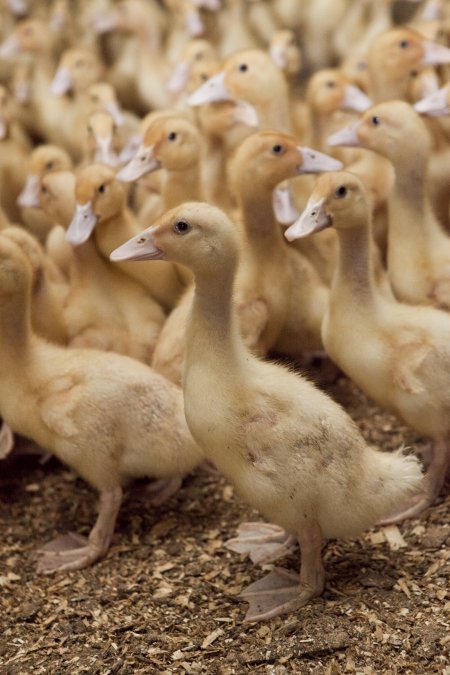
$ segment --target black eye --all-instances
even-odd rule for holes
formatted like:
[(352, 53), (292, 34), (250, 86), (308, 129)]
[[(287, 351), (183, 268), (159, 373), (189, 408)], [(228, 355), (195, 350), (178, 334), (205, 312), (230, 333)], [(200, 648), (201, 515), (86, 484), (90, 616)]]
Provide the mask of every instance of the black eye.
[(334, 88), (336, 87), (336, 83), (333, 81), (327, 81), (326, 84), (327, 87), (330, 88)]
[(417, 78), (418, 76), (418, 72), (417, 70), (414, 70), (410, 71), (410, 76), (413, 78)]
[(246, 64), (240, 64), (238, 68), (240, 72), (246, 72), (248, 69), (248, 65)]
[(167, 137), (169, 141), (173, 141), (176, 140), (177, 136), (178, 135), (174, 132), (170, 132)]
[(47, 170), (48, 169), (52, 169), (54, 165), (54, 162), (52, 161), (48, 161), (46, 165)]
[(104, 193), (106, 191), (106, 187), (105, 184), (103, 184), (99, 186), (97, 192), (100, 193)]
[(204, 82), (208, 80), (209, 79), (207, 75), (206, 74), (202, 74), (200, 77), (200, 79)]
[(371, 119), (372, 124), (375, 126), (379, 125), (380, 123), (380, 118), (377, 116), (373, 116)]
[(185, 221), (181, 220), (176, 222), (175, 223), (173, 227), (174, 232), (178, 234), (184, 234), (188, 232), (191, 228), (190, 224)]
[(42, 186), (41, 189), (41, 193), (43, 194), (47, 194), (48, 191), (46, 187), (44, 186)]
[(284, 146), (280, 144), (277, 144), (272, 147), (272, 153), (276, 155), (277, 155), (281, 154), (284, 150)]
[(335, 197), (338, 198), (344, 198), (347, 194), (347, 189), (346, 187), (342, 185), (343, 186), (338, 187), (335, 192)]
[(409, 46), (409, 41), (407, 40), (401, 40), (399, 44), (400, 48), (405, 49), (407, 49)]

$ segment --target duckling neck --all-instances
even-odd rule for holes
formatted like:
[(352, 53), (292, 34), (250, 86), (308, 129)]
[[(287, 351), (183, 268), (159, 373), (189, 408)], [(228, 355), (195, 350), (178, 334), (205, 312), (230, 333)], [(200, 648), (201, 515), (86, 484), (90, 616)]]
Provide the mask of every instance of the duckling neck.
[(195, 295), (187, 332), (187, 341), (188, 345), (185, 368), (185, 388), (190, 386), (189, 376), (201, 369), (211, 381), (217, 379), (217, 385), (222, 389), (226, 381), (239, 381), (235, 374), (241, 372), (241, 363), (245, 351), (239, 335), (232, 304), (233, 283), (236, 263), (228, 261), (227, 269), (216, 270), (216, 274), (203, 276), (197, 273), (195, 277)]
[(186, 201), (199, 201), (202, 199), (200, 187), (200, 170), (199, 163), (195, 162), (194, 164), (182, 170), (174, 171), (169, 171), (162, 191), (163, 207), (163, 212), (172, 208)]
[(24, 357), (28, 348), (31, 337), (31, 323), (29, 303), (25, 303), (25, 299), (16, 295), (5, 297), (0, 297), (0, 375), (5, 376), (8, 372), (15, 371), (19, 368), (19, 359)]
[(268, 250), (267, 247), (272, 245), (271, 255), (284, 244), (281, 227), (275, 225), (272, 203), (273, 186), (262, 186), (255, 181), (253, 186), (247, 185), (243, 182), (237, 196), (240, 210), (241, 211), (246, 235), (256, 253), (260, 253)]
[[(374, 274), (371, 251), (371, 224), (369, 223), (365, 226), (337, 230), (340, 247), (340, 251), (332, 286), (332, 296), (337, 295), (350, 307), (356, 303), (359, 307), (364, 307), (366, 311), (370, 311), (375, 301), (375, 287)], [(331, 298), (330, 307), (333, 307), (333, 298)]]
[(100, 223), (95, 230), (95, 238), (99, 249), (105, 257), (109, 257), (112, 250), (131, 237), (138, 233), (140, 229), (133, 220), (129, 212), (124, 208), (121, 212)]

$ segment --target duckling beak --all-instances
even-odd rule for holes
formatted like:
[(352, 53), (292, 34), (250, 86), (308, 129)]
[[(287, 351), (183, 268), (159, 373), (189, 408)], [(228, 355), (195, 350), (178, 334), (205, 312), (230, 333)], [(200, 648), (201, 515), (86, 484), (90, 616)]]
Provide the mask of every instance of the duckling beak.
[(24, 187), (17, 198), (17, 205), (23, 208), (40, 208), (40, 183), (39, 176), (35, 174), (29, 174)]
[(291, 242), (297, 239), (307, 236), (312, 233), (320, 231), (331, 225), (330, 219), (325, 210), (325, 197), (317, 202), (313, 203), (309, 200), (305, 209), (298, 219), (286, 230), (284, 234), (287, 240)]
[(110, 261), (126, 261), (131, 260), (135, 261), (152, 260), (159, 260), (164, 258), (164, 253), (156, 247), (153, 234), (156, 228), (152, 226), (134, 237), (110, 253)]
[(97, 217), (93, 211), (91, 202), (90, 201), (83, 204), (77, 204), (74, 216), (66, 232), (66, 240), (74, 246), (81, 245), (87, 241), (95, 228), (97, 221)]
[(54, 96), (62, 96), (66, 94), (72, 88), (73, 84), (73, 80), (69, 69), (63, 67), (58, 68), (52, 81), (50, 85), (50, 93)]
[(360, 125), (359, 121), (349, 125), (329, 136), (326, 141), (330, 146), (358, 147), (361, 145), (360, 141), (358, 137), (358, 129)]
[(92, 28), (95, 34), (101, 34), (113, 31), (118, 27), (118, 16), (113, 12), (109, 14), (97, 14), (94, 18), (92, 22)]
[(104, 137), (96, 136), (95, 138), (96, 148), (95, 153), (95, 157), (94, 161), (106, 164), (113, 167), (117, 166), (119, 162), (119, 158), (117, 154), (113, 151), (112, 145), (113, 143), (113, 139), (111, 135)]
[(298, 169), (298, 173), (302, 174), (305, 173), (317, 173), (325, 171), (330, 171), (339, 170), (343, 168), (342, 162), (330, 156), (310, 148), (298, 146), (298, 149), (302, 156), (303, 160)]
[(280, 69), (284, 69), (287, 65), (287, 59), (286, 61), (285, 51), (282, 46), (278, 44), (273, 44), (275, 45), (270, 46), (269, 53), (271, 59)]
[(450, 63), (450, 48), (446, 47), (443, 45), (427, 40), (423, 42), (424, 52), (422, 60), (422, 65), (434, 65)]
[(130, 137), (120, 153), (120, 163), (127, 163), (135, 156), (143, 142), (143, 136), (138, 134), (137, 134)]
[(276, 219), (281, 225), (290, 225), (298, 218), (299, 214), (293, 202), (292, 192), (288, 183), (276, 187), (273, 191), (272, 198), (272, 205)]
[(450, 114), (449, 92), (448, 87), (443, 87), (417, 102), (413, 106), (416, 112), (429, 116), (438, 116)]
[(189, 78), (190, 70), (190, 63), (187, 61), (180, 61), (175, 67), (167, 83), (166, 87), (169, 92), (177, 94), (184, 90), (187, 84)]
[(21, 52), (22, 51), (20, 43), (17, 37), (12, 35), (6, 39), (0, 46), (0, 58), (8, 58)]
[(259, 127), (259, 120), (257, 112), (255, 108), (250, 104), (243, 100), (237, 100), (232, 114), (232, 118), (234, 122), (244, 124), (250, 127)]
[(346, 85), (344, 91), (344, 98), (341, 109), (359, 112), (363, 112), (374, 104), (371, 100), (364, 92), (354, 85)]
[(129, 182), (137, 180), (146, 174), (152, 172), (161, 168), (161, 163), (154, 155), (154, 146), (146, 146), (142, 144), (139, 148), (136, 154), (117, 174), (117, 179), (123, 182)]
[(226, 72), (222, 71), (211, 77), (189, 96), (186, 103), (190, 106), (197, 106), (213, 102), (232, 100), (232, 97), (225, 85), (225, 80)]
[(104, 106), (104, 110), (110, 114), (114, 121), (117, 126), (122, 126), (124, 123), (124, 117), (122, 112), (118, 104), (113, 101), (109, 101)]
[(204, 33), (204, 25), (200, 15), (198, 11), (193, 8), (186, 13), (185, 18), (185, 23), (186, 29), (190, 37), (196, 37)]

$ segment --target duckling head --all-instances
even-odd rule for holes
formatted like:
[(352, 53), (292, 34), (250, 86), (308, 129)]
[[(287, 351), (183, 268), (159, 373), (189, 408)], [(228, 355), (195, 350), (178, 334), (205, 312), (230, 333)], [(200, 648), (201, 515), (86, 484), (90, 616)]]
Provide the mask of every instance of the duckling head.
[(284, 232), (288, 241), (293, 241), (332, 226), (339, 230), (356, 228), (367, 222), (371, 212), (369, 196), (361, 180), (354, 174), (344, 171), (323, 174), (318, 177), (313, 191), (303, 212), (296, 221)]
[(220, 71), (199, 87), (188, 99), (188, 104), (193, 106), (202, 105), (206, 103), (228, 100), (244, 100), (254, 105), (273, 99), (277, 92), (282, 91), (287, 97), (287, 86), (284, 76), (280, 70), (273, 62), (269, 55), (263, 50), (252, 49), (237, 52), (226, 59)]
[(404, 161), (406, 156), (412, 152), (416, 155), (426, 156), (429, 151), (431, 142), (429, 133), (424, 122), (409, 104), (403, 101), (390, 101), (374, 106), (365, 112), (360, 120), (340, 130), (328, 137), (327, 142), (332, 146), (362, 147), (380, 153), (395, 164)]
[(89, 116), (86, 126), (85, 149), (88, 156), (93, 158), (94, 161), (106, 164), (110, 166), (117, 166), (120, 160), (116, 151), (118, 143), (117, 134), (117, 127), (112, 116), (108, 112), (98, 111)]
[(217, 208), (201, 202), (188, 202), (168, 211), (157, 220), (155, 224), (113, 251), (110, 256), (111, 261), (165, 259), (185, 265), (196, 274), (215, 276), (219, 266), (228, 265), (232, 268), (236, 264), (238, 244), (235, 229), (225, 213)]
[(98, 58), (93, 52), (83, 49), (71, 49), (65, 51), (62, 55), (54, 77), (50, 86), (50, 93), (55, 96), (62, 96), (70, 92), (76, 92), (84, 90), (90, 85), (99, 80), (102, 75), (102, 67)]
[(252, 190), (252, 185), (257, 186), (258, 190), (271, 190), (279, 183), (289, 178), (305, 173), (316, 173), (322, 171), (330, 171), (342, 168), (341, 162), (327, 155), (312, 149), (299, 146), (297, 142), (293, 136), (277, 131), (260, 131), (246, 138), (238, 148), (230, 166), (229, 178), (231, 187), (234, 192), (239, 193), (244, 189)]
[(187, 44), (174, 68), (170, 77), (167, 83), (167, 90), (173, 93), (180, 93), (186, 88), (190, 79), (193, 66), (211, 62), (216, 63), (217, 58), (216, 51), (212, 45), (208, 40), (198, 38), (192, 40)]
[(352, 84), (341, 70), (336, 68), (319, 70), (309, 79), (306, 96), (307, 101), (314, 113), (322, 115), (328, 115), (333, 113), (338, 110), (344, 110), (362, 112), (369, 108), (372, 104), (371, 100), (359, 88)]
[(54, 171), (58, 171), (71, 169), (73, 165), (72, 161), (68, 153), (57, 145), (46, 144), (37, 147), (31, 154), (30, 171), (27, 177), (24, 187), (18, 196), (17, 203), (20, 207), (27, 208), (40, 208), (40, 195), (41, 183), (43, 176)]
[(125, 205), (125, 194), (123, 188), (116, 179), (114, 170), (103, 164), (93, 164), (80, 171), (77, 176), (75, 192), (76, 202), (75, 212), (66, 234), (67, 241), (76, 247), (88, 240), (98, 223), (104, 222), (120, 214)]
[(48, 26), (44, 22), (38, 19), (26, 19), (17, 23), (12, 33), (0, 46), (0, 58), (9, 58), (17, 54), (27, 53), (38, 54), (47, 51), (51, 42)]
[(147, 173), (163, 168), (172, 171), (184, 171), (199, 161), (202, 148), (201, 135), (195, 126), (187, 120), (181, 117), (170, 116), (158, 118), (148, 127), (145, 133), (143, 142), (136, 154), (125, 167), (121, 169), (117, 175), (119, 180), (127, 182), (136, 180)]
[(70, 171), (59, 171), (48, 174), (43, 177), (40, 191), (40, 207), (51, 221), (55, 224), (59, 224), (68, 227), (72, 219), (75, 208), (75, 175)]
[(87, 104), (91, 113), (102, 111), (109, 113), (117, 126), (121, 126), (124, 122), (124, 117), (117, 99), (116, 93), (113, 86), (106, 82), (96, 82), (88, 87), (86, 93)]
[(33, 286), (37, 286), (41, 280), (44, 262), (44, 252), (41, 246), (35, 237), (25, 231), (23, 228), (15, 226), (6, 227), (2, 232), (2, 237), (5, 237), (18, 246), (27, 259), (32, 271)]

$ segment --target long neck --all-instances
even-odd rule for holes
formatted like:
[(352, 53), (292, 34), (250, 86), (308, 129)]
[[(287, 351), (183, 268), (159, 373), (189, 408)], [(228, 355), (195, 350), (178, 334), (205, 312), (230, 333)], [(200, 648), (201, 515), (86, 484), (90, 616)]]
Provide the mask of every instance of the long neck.
[(25, 356), (31, 337), (31, 328), (30, 309), (29, 304), (23, 294), (18, 294), (10, 296), (4, 296), (0, 298), (0, 377), (4, 377), (8, 375), (6, 374), (20, 371), (20, 362)]
[(95, 230), (95, 236), (99, 249), (105, 257), (109, 257), (112, 250), (132, 237), (139, 233), (140, 229), (133, 220), (129, 212), (124, 208), (123, 210), (112, 217), (98, 224)]
[(330, 306), (331, 310), (333, 306), (333, 296), (339, 295), (339, 299), (349, 308), (355, 305), (359, 308), (363, 308), (363, 312), (371, 312), (377, 297), (374, 276), (371, 237), (371, 222), (364, 226), (338, 230), (340, 249), (338, 260), (333, 280)]
[(239, 185), (237, 195), (246, 237), (250, 245), (253, 256), (263, 261), (272, 260), (287, 251), (283, 238), (281, 228), (275, 222), (272, 204), (272, 187), (266, 186), (262, 190), (260, 185), (255, 179), (251, 185), (243, 181)]
[(187, 352), (185, 370), (185, 381), (187, 382), (191, 371), (200, 367), (213, 380), (217, 374), (218, 386), (226, 388), (227, 384), (223, 379), (225, 375), (227, 382), (232, 382), (236, 379), (235, 374), (241, 372), (242, 359), (247, 355), (239, 334), (232, 304), (233, 281), (235, 271), (234, 266), (228, 265), (226, 269), (220, 269), (217, 274), (205, 276), (196, 275), (195, 282), (195, 295), (190, 319), (187, 332)]
[(162, 191), (163, 209), (165, 212), (186, 201), (199, 201), (202, 199), (200, 185), (200, 169), (199, 162), (196, 162), (185, 169), (177, 171), (168, 171), (165, 183)]
[(289, 109), (289, 98), (287, 86), (284, 82), (283, 85), (276, 88), (276, 91), (272, 91), (272, 96), (264, 101), (249, 102), (253, 104), (257, 110), (260, 128), (275, 128), (286, 133), (292, 133), (292, 124)]

